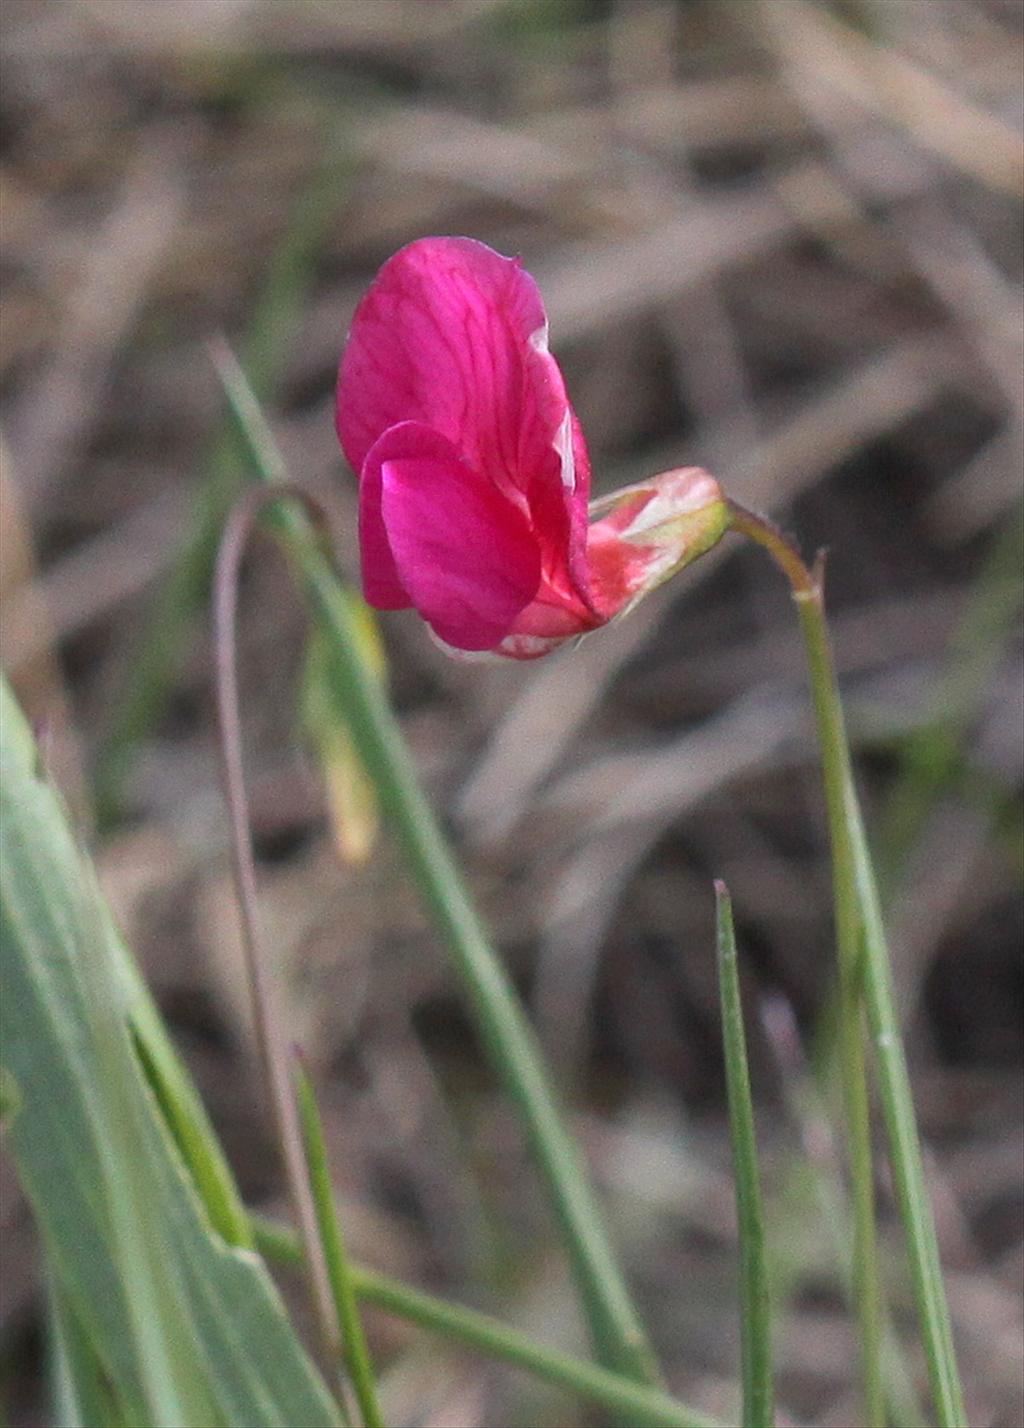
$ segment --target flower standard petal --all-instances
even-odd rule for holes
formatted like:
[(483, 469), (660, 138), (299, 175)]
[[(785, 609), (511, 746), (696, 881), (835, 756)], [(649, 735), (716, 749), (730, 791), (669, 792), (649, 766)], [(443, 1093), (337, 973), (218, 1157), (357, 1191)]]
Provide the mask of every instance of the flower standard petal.
[(356, 311), (339, 374), (337, 420), (339, 439), (352, 466), (359, 473), (371, 447), (388, 428), (410, 420), (425, 424), (449, 439), (469, 466), (489, 480), (525, 513), (534, 529), (549, 581), (586, 600), (585, 538), (590, 469), (584, 441), (568, 401), (560, 370), (547, 348), (547, 320), (537, 286), (516, 259), (507, 258), (471, 239), (438, 237), (418, 240), (398, 252), (384, 265)]

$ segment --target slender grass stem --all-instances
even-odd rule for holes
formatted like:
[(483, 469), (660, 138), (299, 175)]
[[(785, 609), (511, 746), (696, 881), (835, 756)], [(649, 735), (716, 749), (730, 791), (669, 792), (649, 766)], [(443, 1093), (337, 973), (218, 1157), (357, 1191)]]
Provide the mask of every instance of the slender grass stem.
[[(854, 1270), (868, 1423), (884, 1423), (880, 1346), (882, 1320), (874, 1246), (874, 1213), (861, 1021), (862, 1008), (866, 1008), (890, 1153), (935, 1409), (941, 1428), (961, 1428), (965, 1419), (947, 1304), (893, 988), (891, 966), (871, 859), (862, 821), (824, 609), (823, 563), (810, 570), (774, 524), (730, 501), (733, 528), (765, 548), (788, 577), (799, 612), (821, 756), (832, 852), (839, 966), (842, 1065), (844, 1080), (857, 1078), (845, 1095), (855, 1226)], [(871, 1264), (862, 1262), (871, 1246)]]
[[(715, 1421), (653, 1388), (647, 1388), (600, 1367), (547, 1348), (491, 1316), (447, 1302), (364, 1267), (351, 1264), (352, 1285), (358, 1299), (443, 1338), (453, 1340), (621, 1415), (624, 1422), (661, 1425), (665, 1428), (718, 1428)], [(299, 1239), (290, 1229), (254, 1214), (249, 1222), (258, 1250), (271, 1261), (299, 1266), (303, 1261)]]
[(335, 1206), (327, 1160), (321, 1120), (310, 1080), (301, 1065), (296, 1068), (296, 1088), (308, 1168), (322, 1247), (338, 1320), (341, 1327), (344, 1358), (365, 1428), (384, 1428), (384, 1422), (377, 1399), (372, 1366), (357, 1306), (352, 1272)]
[(765, 1252), (765, 1234), (754, 1122), (739, 983), (736, 946), (730, 897), (724, 882), (715, 882), (718, 968), (729, 1116), (733, 1155), (740, 1256), (741, 1306), (741, 1344), (744, 1428), (773, 1428), (774, 1416), (771, 1315)]
[[(655, 1360), (617, 1264), (587, 1172), (565, 1125), (530, 1025), (470, 901), (437, 822), (419, 784), (411, 757), (379, 680), (362, 655), (355, 619), (341, 584), (304, 514), (283, 503), (275, 514), (275, 528), (301, 574), (308, 600), (332, 650), (332, 688), (364, 763), (376, 783), (383, 810), (395, 827), (409, 866), (457, 970), (490, 1062), (519, 1109), (533, 1154), (547, 1183), (599, 1358), (604, 1365), (639, 1382), (654, 1383), (659, 1379)], [(225, 343), (210, 349), (233, 412), (261, 480), (273, 483), (281, 480), (284, 466), (242, 372)]]

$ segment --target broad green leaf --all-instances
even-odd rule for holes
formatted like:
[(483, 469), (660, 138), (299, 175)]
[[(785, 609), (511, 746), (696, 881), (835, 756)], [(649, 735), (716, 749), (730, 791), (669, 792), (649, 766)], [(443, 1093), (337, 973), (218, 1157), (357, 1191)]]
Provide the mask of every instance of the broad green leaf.
[(0, 1129), (4, 1129), (18, 1112), (21, 1104), (21, 1095), (16, 1080), (5, 1067), (0, 1066)]
[(52, 1421), (62, 1428), (131, 1428), (115, 1399), (98, 1358), (61, 1292), (51, 1283), (48, 1294), (48, 1330)]
[(47, 1258), (71, 1312), (135, 1424), (168, 1412), (168, 1393), (193, 1416), (208, 1401), (214, 1423), (249, 1428), (338, 1425), (338, 1410), (299, 1343), (265, 1268), (253, 1252), (229, 1244), (216, 1232), (203, 1208), (132, 1049), (128, 1019), (139, 1004), (138, 988), (125, 973), (127, 957), (88, 865), (76, 847), (57, 796), (42, 776), (30, 731), (5, 684), (0, 685), (0, 1056), (21, 1092), (22, 1104), (8, 1131), (8, 1144), (42, 1231)]

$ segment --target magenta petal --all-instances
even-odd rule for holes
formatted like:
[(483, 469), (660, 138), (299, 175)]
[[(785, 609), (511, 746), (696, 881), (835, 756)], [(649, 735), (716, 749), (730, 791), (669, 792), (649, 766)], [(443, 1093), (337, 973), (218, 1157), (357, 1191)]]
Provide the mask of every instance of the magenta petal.
[(536, 287), (515, 261), (501, 256), (479, 242), (457, 238), (425, 238), (404, 247), (383, 265), (355, 313), (339, 374), (337, 420), (339, 439), (354, 470), (359, 471), (371, 445), (387, 429), (402, 421), (420, 421), (447, 436), (475, 469), (489, 475), (494, 465), (513, 474), (518, 464), (524, 351), (533, 332), (544, 329), (545, 315)]
[(384, 459), (381, 468), (381, 513), (399, 579), (418, 611), (442, 640), (461, 651), (491, 650), (508, 633), (517, 615), (532, 601), (540, 581), (540, 551), (527, 522), (516, 506), (461, 461), (425, 455)]
[(348, 461), (359, 472), (373, 444), (390, 428), (408, 421), (424, 424), (448, 438), (468, 465), (528, 512), (541, 549), (545, 572), (553, 582), (585, 593), (584, 549), (590, 472), (585, 448), (556, 362), (548, 350), (546, 316), (538, 288), (520, 264), (471, 239), (438, 237), (418, 240), (399, 251), (381, 269), (355, 314), (338, 379), (337, 430)]
[(426, 457), (456, 463), (460, 460), (458, 451), (446, 437), (420, 422), (406, 421), (391, 427), (383, 433), (368, 452), (362, 464), (360, 480), (359, 529), (363, 592), (368, 603), (380, 610), (404, 609), (414, 603), (404, 585), (396, 567), (381, 508), (382, 492), (382, 465), (390, 459)]

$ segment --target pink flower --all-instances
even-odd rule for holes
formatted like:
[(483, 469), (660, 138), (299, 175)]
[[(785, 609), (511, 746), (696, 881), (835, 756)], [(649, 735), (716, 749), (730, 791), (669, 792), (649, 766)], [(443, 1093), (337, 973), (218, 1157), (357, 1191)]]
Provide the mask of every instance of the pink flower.
[(726, 509), (716, 481), (696, 468), (671, 471), (589, 507), (590, 467), (584, 438), (548, 344), (547, 319), (537, 286), (520, 265), (472, 239), (436, 237), (415, 241), (385, 263), (357, 309), (342, 361), (337, 392), (337, 430), (345, 455), (360, 479), (359, 529), (364, 594), (378, 610), (415, 608), (439, 640), (455, 653), (488, 651), (514, 658), (531, 658), (607, 622), (716, 541), (726, 526)]

